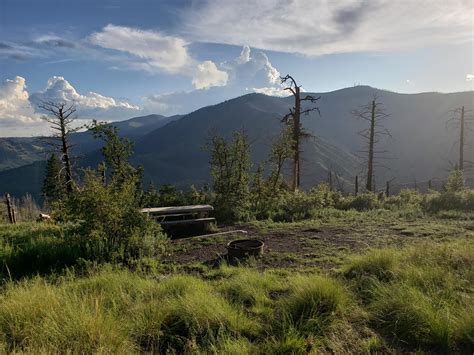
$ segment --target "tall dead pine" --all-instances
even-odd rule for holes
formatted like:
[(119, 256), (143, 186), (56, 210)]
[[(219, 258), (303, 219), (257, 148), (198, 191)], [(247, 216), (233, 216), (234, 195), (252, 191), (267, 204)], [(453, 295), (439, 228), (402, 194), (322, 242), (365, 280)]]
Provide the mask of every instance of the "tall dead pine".
[(466, 110), (464, 106), (451, 111), (452, 116), (447, 122), (447, 126), (453, 125), (459, 129), (459, 149), (458, 162), (456, 163), (457, 169), (461, 170), (465, 170), (466, 163), (473, 163), (466, 161), (465, 157), (466, 135), (466, 131), (474, 124), (474, 119), (473, 110)]
[(283, 89), (291, 92), (294, 98), (294, 106), (289, 110), (290, 112), (283, 117), (282, 121), (291, 128), (291, 134), (293, 155), (292, 160), (292, 179), (291, 186), (293, 191), (295, 191), (299, 188), (301, 180), (300, 177), (301, 165), (301, 161), (300, 157), (301, 153), (301, 143), (303, 139), (311, 136), (303, 128), (301, 122), (301, 114), (307, 114), (312, 111), (319, 111), (319, 107), (315, 106), (307, 108), (302, 108), (302, 103), (306, 101), (314, 104), (321, 97), (316, 97), (312, 95), (307, 95), (301, 98), (301, 88), (292, 76), (286, 75), (285, 77), (281, 77), (281, 84), (288, 85)]
[(367, 154), (366, 159), (367, 166), (366, 189), (368, 191), (375, 191), (374, 168), (376, 165), (376, 160), (384, 158), (383, 154), (387, 153), (387, 151), (380, 151), (376, 149), (376, 144), (380, 141), (380, 137), (384, 135), (390, 136), (390, 132), (385, 128), (383, 126), (383, 121), (391, 116), (386, 113), (382, 105), (378, 100), (376, 96), (374, 96), (373, 100), (366, 105), (357, 110), (353, 110), (352, 113), (355, 117), (363, 120), (369, 122), (369, 127), (358, 132), (359, 135), (363, 137), (367, 145), (367, 150), (360, 151), (360, 153)]
[(75, 128), (71, 127), (74, 120), (73, 114), (74, 114), (76, 110), (74, 104), (47, 102), (43, 102), (39, 106), (39, 108), (48, 114), (42, 117), (45, 121), (49, 123), (53, 133), (50, 137), (45, 137), (53, 148), (54, 152), (60, 153), (62, 164), (63, 162), (64, 178), (64, 185), (68, 194), (69, 194), (73, 191), (74, 185), (71, 153), (70, 152), (72, 146), (70, 143), (70, 134), (78, 131), (81, 127)]

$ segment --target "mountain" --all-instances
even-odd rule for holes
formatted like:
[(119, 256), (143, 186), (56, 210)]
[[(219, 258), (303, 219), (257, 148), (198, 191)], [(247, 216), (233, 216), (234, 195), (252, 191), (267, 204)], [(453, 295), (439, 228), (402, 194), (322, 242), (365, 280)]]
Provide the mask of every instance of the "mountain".
[(45, 156), (44, 152), (45, 148), (44, 142), (42, 142), (36, 138), (0, 138), (0, 171), (20, 167), (20, 166), (29, 164), (35, 161), (44, 160)]
[[(187, 186), (194, 184), (201, 184), (209, 181), (209, 154), (204, 148), (211, 135), (215, 133), (228, 137), (235, 131), (245, 131), (251, 144), (251, 156), (254, 164), (263, 163), (268, 157), (272, 142), (276, 139), (282, 127), (281, 121), (282, 113), (288, 111), (288, 106), (285, 100), (260, 94), (249, 94), (220, 104), (203, 108), (146, 135), (138, 142), (133, 160), (137, 164), (143, 165), (145, 169), (145, 179), (153, 180), (156, 184), (171, 183)], [(321, 137), (316, 136), (306, 141), (303, 150), (302, 184), (307, 187), (311, 186), (327, 177), (327, 170), (330, 169), (346, 179), (351, 179), (351, 172), (356, 168), (358, 161), (353, 155)]]
[[(364, 86), (357, 86), (326, 93), (313, 93), (322, 98), (317, 102), (321, 112), (320, 116), (315, 112), (303, 117), (303, 125), (314, 137), (306, 141), (303, 147), (302, 183), (305, 188), (327, 179), (329, 169), (336, 173), (346, 188), (350, 188), (355, 175), (360, 175), (363, 181), (363, 165), (356, 155), (357, 151), (363, 149), (363, 139), (356, 133), (366, 127), (366, 122), (354, 118), (350, 111), (369, 103), (375, 94), (390, 116), (385, 125), (391, 132), (393, 138), (382, 139), (378, 145), (380, 150), (387, 150), (391, 159), (379, 162), (389, 166), (389, 170), (377, 167), (376, 180), (378, 187), (383, 186), (385, 181), (395, 178), (394, 184), (421, 182), (425, 184), (428, 179), (442, 179), (446, 176), (450, 161), (455, 161), (457, 150), (454, 145), (458, 134), (457, 130), (446, 130), (450, 110), (465, 105), (467, 109), (473, 108), (474, 92), (401, 94)], [(249, 94), (215, 105), (202, 108), (155, 129), (143, 129), (144, 134), (133, 137), (136, 144), (132, 163), (143, 165), (145, 172), (145, 183), (151, 180), (156, 184), (171, 183), (184, 187), (209, 182), (209, 154), (203, 149), (211, 133), (218, 133), (228, 137), (236, 130), (244, 130), (250, 139), (252, 160), (256, 163), (263, 162), (268, 156), (271, 144), (281, 129), (281, 118), (292, 105), (292, 97), (282, 98), (272, 97), (259, 94)], [(12, 169), (7, 172), (0, 172), (0, 193), (6, 191), (19, 191), (17, 187), (6, 183), (16, 174), (38, 177), (38, 163), (33, 163), (22, 170)], [(100, 152), (90, 149), (80, 164), (95, 166), (100, 159)], [(38, 191), (42, 178), (23, 185), (23, 191)], [(466, 146), (466, 160), (474, 161), (472, 146)], [(473, 144), (473, 134), (468, 133), (467, 144)]]
[[(314, 94), (322, 96), (318, 103), (321, 111), (321, 117), (314, 113), (310, 115), (304, 121), (310, 131), (332, 141), (336, 142), (349, 151), (356, 152), (364, 148), (362, 138), (356, 133), (367, 127), (367, 123), (353, 117), (350, 111), (370, 102), (375, 94), (390, 117), (385, 121), (384, 126), (390, 131), (392, 138), (383, 138), (379, 144), (379, 150), (387, 150), (387, 160), (380, 160), (380, 164), (387, 165), (390, 169), (376, 168), (377, 180), (382, 182), (395, 177), (398, 183), (421, 181), (445, 177), (450, 166), (450, 162), (456, 162), (459, 147), (456, 143), (460, 132), (454, 127), (447, 128), (446, 123), (452, 115), (450, 111), (465, 104), (466, 108), (474, 109), (474, 91), (447, 94), (432, 92), (416, 94), (403, 94), (382, 90), (375, 89), (367, 86), (358, 86), (328, 93)], [(473, 132), (466, 132), (465, 160), (474, 161), (474, 136)]]
[[(0, 171), (19, 167), (24, 165), (28, 165), (36, 161), (46, 160), (48, 154), (48, 147), (45, 140), (35, 137), (20, 137), (22, 138), (10, 137), (4, 138), (0, 137)], [(123, 121), (113, 122), (120, 130), (120, 135), (125, 136), (135, 141), (147, 133), (165, 125), (181, 117), (180, 115), (168, 117), (153, 114), (152, 115), (136, 117)], [(100, 148), (101, 142), (94, 139), (91, 132), (86, 131), (71, 134), (71, 143), (75, 145), (74, 151), (75, 155), (84, 155)]]

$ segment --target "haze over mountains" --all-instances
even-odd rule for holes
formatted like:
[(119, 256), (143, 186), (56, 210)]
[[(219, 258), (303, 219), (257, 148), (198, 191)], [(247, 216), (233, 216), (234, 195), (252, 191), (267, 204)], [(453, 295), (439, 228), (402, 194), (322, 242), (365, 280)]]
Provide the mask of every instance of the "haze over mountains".
[[(352, 182), (355, 175), (362, 172), (363, 164), (356, 154), (363, 146), (364, 142), (357, 132), (366, 127), (366, 122), (358, 120), (351, 115), (352, 110), (368, 103), (375, 94), (391, 116), (386, 122), (386, 126), (391, 132), (393, 139), (387, 138), (380, 142), (379, 149), (388, 151), (390, 159), (383, 162), (390, 170), (380, 168), (376, 170), (376, 181), (380, 181), (380, 186), (386, 180), (394, 178), (399, 182), (419, 181), (445, 177), (451, 161), (455, 161), (457, 150), (452, 146), (456, 142), (457, 130), (446, 130), (446, 122), (450, 116), (449, 111), (462, 105), (474, 109), (474, 92), (402, 94), (376, 89), (366, 86), (356, 86), (327, 93), (314, 94), (322, 98), (317, 102), (322, 114), (312, 113), (303, 118), (303, 124), (314, 137), (306, 141), (303, 150), (302, 185), (307, 188), (327, 179), (329, 169), (338, 175), (347, 188)], [(282, 127), (280, 120), (293, 104), (291, 97), (281, 98), (255, 94), (249, 94), (211, 106), (205, 107), (184, 116), (167, 117), (152, 115), (115, 123), (120, 127), (122, 135), (130, 138), (136, 143), (133, 163), (143, 165), (145, 170), (144, 184), (152, 180), (156, 185), (164, 183), (172, 183), (184, 188), (192, 184), (199, 185), (209, 182), (209, 154), (203, 149), (211, 133), (219, 133), (228, 137), (236, 130), (245, 130), (251, 142), (252, 161), (257, 164), (267, 159), (271, 144)], [(18, 196), (30, 191), (35, 197), (39, 196), (44, 172), (44, 151), (39, 140), (32, 138), (0, 138), (0, 176), (0, 193), (9, 192)], [(73, 141), (78, 145), (74, 155), (81, 155), (79, 166), (95, 166), (100, 159), (100, 143), (94, 140), (88, 131), (74, 135)], [(473, 135), (467, 135), (466, 160), (474, 161)]]

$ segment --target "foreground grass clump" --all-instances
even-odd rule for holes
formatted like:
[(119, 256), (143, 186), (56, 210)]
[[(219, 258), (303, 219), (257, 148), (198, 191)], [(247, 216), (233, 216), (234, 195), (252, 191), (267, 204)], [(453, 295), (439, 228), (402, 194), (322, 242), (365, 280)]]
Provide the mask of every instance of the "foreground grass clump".
[(472, 351), (474, 345), (472, 331), (472, 311), (474, 303), (472, 297), (472, 285), (474, 281), (474, 252), (471, 241), (460, 241), (447, 244), (438, 245), (425, 243), (402, 252), (374, 251), (364, 256), (354, 258), (345, 269), (346, 278), (351, 279), (354, 287), (367, 305), (372, 326), (397, 346), (413, 348), (422, 348), (428, 351), (436, 349), (444, 351)]
[(350, 297), (347, 291), (339, 284), (335, 281), (331, 279), (319, 276), (306, 277), (300, 276), (291, 281), (291, 286), (292, 292), (283, 302), (282, 308), (289, 323), (296, 328), (306, 332), (317, 334), (323, 334), (325, 330), (336, 317), (339, 317), (347, 313)]

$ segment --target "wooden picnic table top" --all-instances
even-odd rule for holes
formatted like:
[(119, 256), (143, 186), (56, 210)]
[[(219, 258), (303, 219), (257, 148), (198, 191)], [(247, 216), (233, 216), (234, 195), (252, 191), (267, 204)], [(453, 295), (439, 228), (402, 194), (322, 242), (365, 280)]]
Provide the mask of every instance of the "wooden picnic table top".
[(164, 214), (176, 213), (185, 212), (183, 213), (204, 212), (212, 211), (214, 210), (213, 206), (209, 205), (191, 205), (187, 206), (172, 206), (166, 207), (144, 208), (139, 211), (143, 213)]

